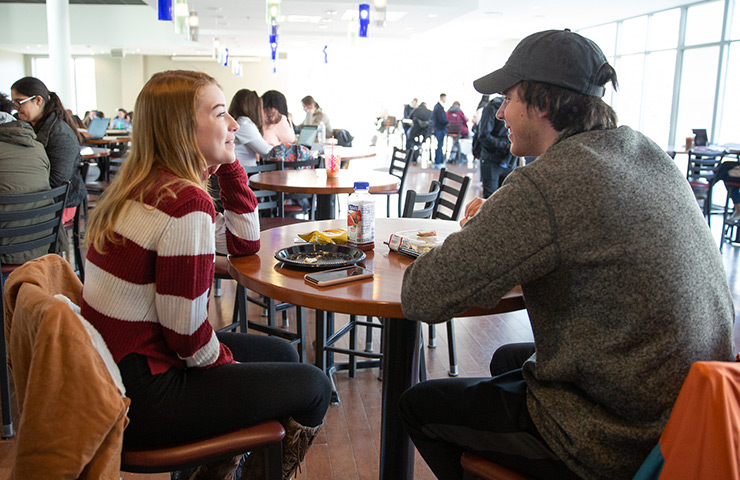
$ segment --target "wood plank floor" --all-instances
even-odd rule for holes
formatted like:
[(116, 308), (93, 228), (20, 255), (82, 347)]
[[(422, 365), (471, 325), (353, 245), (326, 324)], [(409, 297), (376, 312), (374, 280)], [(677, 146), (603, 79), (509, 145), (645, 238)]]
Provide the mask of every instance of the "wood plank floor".
[[(334, 379), (342, 402), (330, 407), (325, 420), (325, 426), (309, 452), (298, 479), (319, 480), (377, 479), (379, 468), (378, 456), (380, 440), (381, 384), (378, 378), (378, 369), (359, 370), (355, 379), (350, 379), (346, 371), (337, 372)], [(506, 343), (532, 340), (532, 334), (525, 311), (492, 316), (455, 320), (460, 376), (487, 376), (491, 354), (499, 346)], [(437, 330), (437, 348), (425, 348), (428, 378), (446, 378), (449, 365), (445, 329), (441, 325)], [(210, 304), (210, 318), (215, 327), (223, 325), (230, 321), (233, 306), (235, 285), (233, 281), (223, 281), (222, 296), (218, 298), (212, 296)], [(723, 254), (729, 281), (736, 305), (740, 305), (740, 280), (737, 275), (740, 249), (726, 245)], [(0, 480), (9, 478), (12, 468), (16, 442), (12, 439), (0, 441)], [(407, 187), (426, 191), (430, 181), (437, 177), (439, 171), (412, 166)], [(470, 198), (480, 193), (477, 170), (462, 166), (452, 166), (453, 170), (473, 176)], [(415, 465), (415, 478), (420, 480), (433, 479), (432, 473), (417, 454)], [(137, 475), (124, 473), (121, 478), (133, 480), (164, 480), (169, 478), (169, 474)], [(308, 343), (313, 342), (314, 324), (312, 314), (308, 312)], [(380, 215), (385, 213), (384, 200), (379, 199), (377, 209)], [(250, 318), (260, 318), (261, 312), (251, 306)], [(17, 409), (13, 395), (14, 427), (18, 426)], [(375, 348), (379, 347), (379, 334), (375, 332)], [(338, 315), (337, 326), (342, 324), (344, 316)], [(313, 363), (313, 353), (309, 347), (309, 361)], [(392, 217), (396, 203), (393, 198), (391, 208)], [(292, 312), (290, 312), (291, 325), (295, 324)], [(715, 219), (714, 234), (719, 235)], [(360, 333), (360, 341), (364, 341), (364, 332)], [(337, 360), (342, 361), (342, 356), (337, 354)], [(736, 339), (740, 338), (736, 327)]]

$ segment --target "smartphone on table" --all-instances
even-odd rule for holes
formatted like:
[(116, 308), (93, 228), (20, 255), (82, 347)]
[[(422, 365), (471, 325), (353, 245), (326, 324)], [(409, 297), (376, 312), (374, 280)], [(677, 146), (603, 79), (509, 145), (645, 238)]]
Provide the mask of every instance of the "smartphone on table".
[(304, 276), (305, 281), (316, 286), (328, 286), (358, 280), (369, 278), (373, 278), (373, 272), (362, 267), (356, 266), (353, 266), (310, 273)]

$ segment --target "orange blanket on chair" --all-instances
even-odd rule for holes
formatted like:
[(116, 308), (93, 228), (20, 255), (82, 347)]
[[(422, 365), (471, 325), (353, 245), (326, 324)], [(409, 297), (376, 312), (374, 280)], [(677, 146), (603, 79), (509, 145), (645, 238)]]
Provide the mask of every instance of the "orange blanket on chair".
[(665, 461), (659, 478), (672, 480), (693, 479), (732, 480), (740, 479), (740, 362), (695, 362), (682, 387), (669, 420), (660, 439), (660, 449)]
[(64, 301), (54, 298), (54, 294), (63, 294), (74, 302), (79, 302), (82, 286), (67, 262), (58, 255), (47, 255), (23, 265), (10, 275), (6, 281), (5, 328), (9, 360), (21, 414), (18, 431), (16, 458), (12, 479), (119, 479), (120, 459), (124, 429), (128, 421), (126, 414), (130, 401), (121, 395), (103, 361), (80, 320)]

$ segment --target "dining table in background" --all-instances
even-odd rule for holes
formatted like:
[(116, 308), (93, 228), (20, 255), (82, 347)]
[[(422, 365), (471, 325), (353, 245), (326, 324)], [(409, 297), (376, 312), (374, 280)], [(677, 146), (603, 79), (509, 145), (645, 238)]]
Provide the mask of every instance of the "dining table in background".
[(80, 149), (80, 154), (83, 160), (93, 160), (98, 158), (110, 156), (110, 149), (106, 148), (99, 147), (81, 146)]
[(83, 138), (83, 145), (94, 145), (98, 146), (103, 145), (109, 146), (105, 148), (111, 148), (110, 145), (125, 144), (129, 143), (131, 140), (131, 136), (125, 135), (119, 136), (106, 136), (97, 139), (93, 138)]
[[(298, 234), (312, 231), (346, 227), (345, 220), (327, 220), (295, 224), (261, 231), (261, 249), (257, 254), (243, 257), (229, 257), (229, 273), (242, 285), (258, 294), (280, 301), (316, 310), (318, 315), (328, 312), (384, 318), (383, 340), (384, 344), (380, 462), (380, 479), (396, 478), (413, 479), (413, 445), (403, 427), (398, 406), (400, 395), (419, 380), (420, 323), (404, 318), (401, 303), (401, 289), (404, 271), (413, 259), (390, 251), (383, 242), (393, 233), (410, 230), (436, 230), (439, 236), (459, 231), (459, 225), (454, 221), (398, 218), (378, 218), (376, 222), (375, 249), (366, 252), (367, 257), (358, 264), (374, 272), (373, 278), (326, 287), (316, 287), (303, 280), (307, 271), (287, 267), (274, 258), (274, 253), (283, 248), (293, 246)], [(521, 288), (517, 287), (505, 295), (493, 309), (474, 307), (458, 316), (481, 316), (525, 309)]]
[(384, 172), (358, 170), (340, 169), (336, 177), (328, 177), (325, 169), (297, 169), (262, 172), (251, 176), (249, 180), (250, 186), (260, 189), (288, 193), (317, 194), (316, 218), (320, 220), (335, 218), (336, 194), (349, 194), (354, 192), (354, 182), (368, 182), (370, 186), (370, 193), (380, 192), (397, 188), (399, 184), (399, 178)]

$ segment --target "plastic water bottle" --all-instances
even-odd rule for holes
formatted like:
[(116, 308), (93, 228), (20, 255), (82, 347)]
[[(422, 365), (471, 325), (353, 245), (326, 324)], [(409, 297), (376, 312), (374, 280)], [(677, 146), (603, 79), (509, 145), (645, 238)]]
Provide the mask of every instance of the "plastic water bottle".
[(325, 125), (323, 121), (322, 121), (318, 123), (317, 132), (317, 143), (321, 144), (322, 146), (326, 141), (326, 129)]
[(354, 182), (354, 192), (348, 197), (348, 214), (347, 219), (349, 242), (352, 245), (362, 250), (370, 250), (374, 249), (375, 228), (375, 200), (369, 192), (369, 182)]

